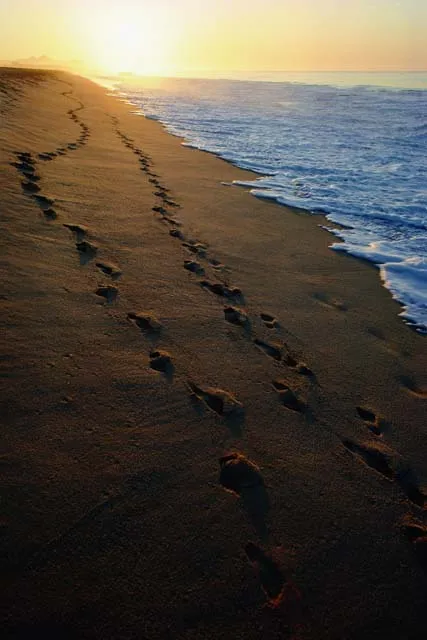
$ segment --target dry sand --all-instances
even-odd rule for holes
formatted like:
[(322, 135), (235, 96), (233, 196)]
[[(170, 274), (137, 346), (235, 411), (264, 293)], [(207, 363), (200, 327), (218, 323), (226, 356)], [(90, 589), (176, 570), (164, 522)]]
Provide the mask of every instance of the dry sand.
[(383, 287), (374, 266), (330, 250), (331, 235), (318, 227), (320, 219), (255, 198), (242, 189), (221, 184), (252, 176), (212, 156), (189, 148), (90, 81), (60, 73), (3, 69), (0, 73), (1, 304), (2, 498), (1, 532), (3, 592), (1, 618), (7, 638), (272, 639), (421, 639), (426, 633), (427, 512), (426, 342), (398, 318), (399, 307)]

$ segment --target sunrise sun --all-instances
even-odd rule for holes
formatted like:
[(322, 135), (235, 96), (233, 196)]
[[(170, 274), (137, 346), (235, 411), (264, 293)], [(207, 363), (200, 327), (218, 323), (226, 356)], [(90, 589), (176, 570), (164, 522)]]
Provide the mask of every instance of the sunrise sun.
[(134, 19), (130, 16), (121, 16), (108, 14), (100, 19), (96, 34), (92, 37), (93, 47), (93, 56), (100, 67), (111, 73), (128, 72), (151, 75), (158, 73), (167, 73), (168, 69), (167, 61), (169, 50), (166, 39), (161, 37), (160, 31), (148, 16), (143, 22), (139, 16)]

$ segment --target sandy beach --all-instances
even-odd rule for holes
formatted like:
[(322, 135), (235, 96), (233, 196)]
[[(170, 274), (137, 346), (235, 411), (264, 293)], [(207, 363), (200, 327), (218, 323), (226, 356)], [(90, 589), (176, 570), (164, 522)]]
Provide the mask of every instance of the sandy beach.
[(230, 182), (254, 177), (209, 154), (182, 146), (182, 142), (91, 81), (64, 73), (0, 69), (1, 379), (2, 452), (1, 477), (2, 626), (5, 638), (271, 639), (422, 640), (426, 630), (427, 514), (427, 340), (402, 322), (399, 311), (373, 265), (331, 250), (332, 235), (320, 227), (327, 220), (256, 198)]

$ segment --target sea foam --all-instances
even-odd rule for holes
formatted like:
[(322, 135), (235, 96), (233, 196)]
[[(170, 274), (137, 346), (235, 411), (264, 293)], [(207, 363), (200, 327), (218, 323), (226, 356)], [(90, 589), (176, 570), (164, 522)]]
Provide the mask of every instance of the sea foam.
[(344, 225), (334, 231), (341, 241), (331, 244), (335, 250), (345, 251), (378, 264), (384, 285), (402, 305), (402, 318), (422, 332), (427, 332), (427, 166), (425, 150), (427, 139), (427, 91), (423, 89), (398, 89), (370, 86), (347, 86), (311, 85), (286, 82), (260, 82), (174, 79), (166, 82), (159, 88), (120, 86), (121, 92), (148, 117), (162, 122), (171, 133), (184, 137), (186, 145), (209, 151), (241, 167), (258, 173), (262, 177), (244, 183), (256, 197), (272, 198), (280, 203), (306, 209), (313, 213), (325, 213), (330, 221)]

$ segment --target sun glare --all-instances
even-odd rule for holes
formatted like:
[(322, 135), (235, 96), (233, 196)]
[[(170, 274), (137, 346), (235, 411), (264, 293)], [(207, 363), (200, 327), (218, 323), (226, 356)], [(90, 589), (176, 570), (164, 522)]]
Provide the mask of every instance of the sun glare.
[(127, 72), (150, 75), (167, 73), (170, 68), (168, 61), (170, 57), (170, 48), (167, 44), (168, 40), (164, 36), (163, 30), (156, 29), (152, 20), (143, 20), (138, 16), (111, 15), (110, 13), (97, 20), (96, 33), (92, 33), (91, 41), (94, 64), (109, 73)]

